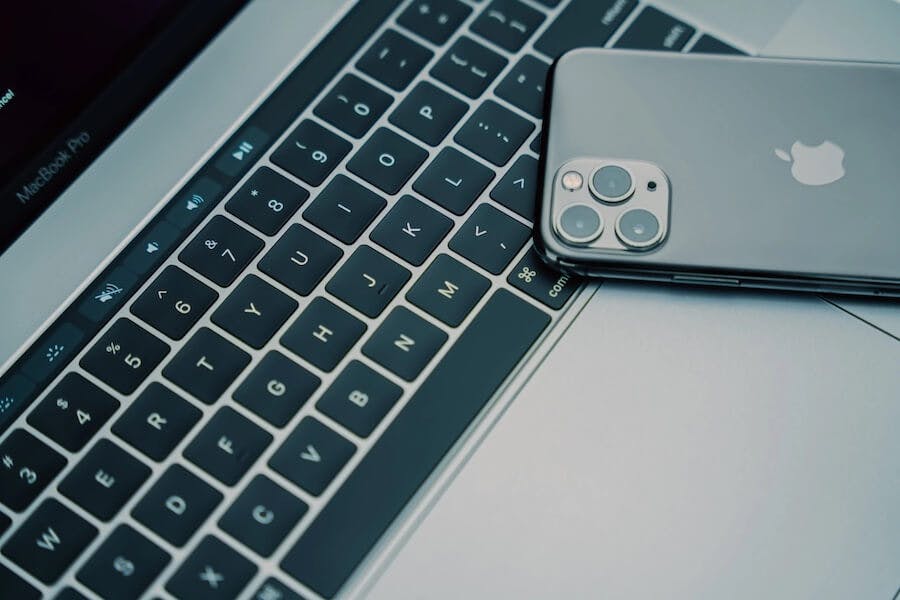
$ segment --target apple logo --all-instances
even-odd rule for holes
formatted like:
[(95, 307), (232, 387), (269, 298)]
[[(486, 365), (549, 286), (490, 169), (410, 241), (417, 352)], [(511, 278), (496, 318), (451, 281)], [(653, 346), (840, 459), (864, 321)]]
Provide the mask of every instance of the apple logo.
[(817, 186), (829, 184), (841, 179), (846, 173), (843, 165), (844, 153), (843, 149), (833, 142), (826, 140), (817, 146), (807, 146), (798, 140), (793, 143), (789, 154), (778, 147), (774, 151), (779, 159), (792, 164), (791, 173), (796, 180), (804, 185)]

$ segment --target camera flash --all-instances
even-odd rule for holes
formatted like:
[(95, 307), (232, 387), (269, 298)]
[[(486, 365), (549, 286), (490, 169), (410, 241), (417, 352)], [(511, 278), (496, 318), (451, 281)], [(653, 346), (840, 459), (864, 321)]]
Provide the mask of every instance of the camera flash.
[(574, 191), (580, 188), (583, 184), (583, 178), (580, 173), (573, 171), (568, 171), (563, 176), (561, 181), (564, 188), (569, 191)]

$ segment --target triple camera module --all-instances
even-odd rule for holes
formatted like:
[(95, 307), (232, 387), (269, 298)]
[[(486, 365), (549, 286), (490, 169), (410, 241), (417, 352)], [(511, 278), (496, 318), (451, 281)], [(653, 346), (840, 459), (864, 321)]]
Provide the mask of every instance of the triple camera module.
[[(656, 165), (642, 161), (619, 160), (579, 159), (566, 164), (558, 171), (553, 200), (556, 232), (566, 243), (593, 248), (617, 250), (647, 250), (659, 244), (665, 236), (668, 217), (669, 189), (667, 177)], [(606, 226), (612, 222), (612, 228)]]

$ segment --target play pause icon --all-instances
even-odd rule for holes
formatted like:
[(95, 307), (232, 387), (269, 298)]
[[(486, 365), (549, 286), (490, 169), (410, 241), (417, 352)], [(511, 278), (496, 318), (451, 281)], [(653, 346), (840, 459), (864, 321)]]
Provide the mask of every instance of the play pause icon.
[(243, 160), (246, 154), (250, 152), (253, 148), (253, 145), (248, 142), (244, 141), (238, 145), (238, 150), (231, 154), (236, 160)]

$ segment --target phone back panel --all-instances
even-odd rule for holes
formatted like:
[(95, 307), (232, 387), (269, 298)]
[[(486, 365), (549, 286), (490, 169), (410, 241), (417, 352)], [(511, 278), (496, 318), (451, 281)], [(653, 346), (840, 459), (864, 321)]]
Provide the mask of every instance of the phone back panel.
[[(640, 267), (660, 270), (714, 273), (777, 274), (845, 280), (900, 281), (900, 66), (863, 63), (782, 60), (583, 49), (564, 54), (555, 67), (545, 150), (544, 181), (551, 182), (560, 166), (571, 159), (587, 157), (635, 159), (656, 163), (668, 175), (671, 191), (667, 237), (660, 246), (647, 252), (611, 253), (605, 263), (614, 268)], [(549, 185), (545, 184), (541, 223), (542, 244), (553, 256), (556, 243), (548, 223)], [(844, 176), (828, 185), (809, 185), (834, 177), (842, 165)]]

